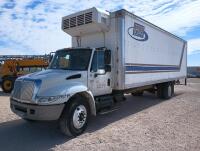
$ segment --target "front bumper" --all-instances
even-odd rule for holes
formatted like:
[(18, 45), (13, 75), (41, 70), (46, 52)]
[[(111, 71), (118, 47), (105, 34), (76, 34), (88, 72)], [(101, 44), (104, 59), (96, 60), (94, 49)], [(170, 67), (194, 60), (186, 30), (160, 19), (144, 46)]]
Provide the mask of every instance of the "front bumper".
[(64, 108), (65, 104), (53, 105), (36, 105), (24, 103), (19, 102), (11, 98), (10, 101), (10, 106), (12, 111), (19, 116), (26, 119), (36, 120), (47, 121), (51, 120), (55, 120), (59, 119), (60, 116)]

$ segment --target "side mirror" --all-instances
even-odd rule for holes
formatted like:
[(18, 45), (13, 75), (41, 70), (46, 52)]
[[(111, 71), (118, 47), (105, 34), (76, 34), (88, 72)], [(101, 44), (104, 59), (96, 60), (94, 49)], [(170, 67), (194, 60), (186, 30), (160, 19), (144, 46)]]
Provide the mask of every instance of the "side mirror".
[(103, 75), (107, 72), (103, 69), (98, 69), (96, 73), (95, 72), (95, 77), (97, 77), (99, 75)]
[(111, 63), (111, 50), (105, 50), (104, 54), (105, 52), (104, 57), (104, 61), (105, 65), (107, 65)]

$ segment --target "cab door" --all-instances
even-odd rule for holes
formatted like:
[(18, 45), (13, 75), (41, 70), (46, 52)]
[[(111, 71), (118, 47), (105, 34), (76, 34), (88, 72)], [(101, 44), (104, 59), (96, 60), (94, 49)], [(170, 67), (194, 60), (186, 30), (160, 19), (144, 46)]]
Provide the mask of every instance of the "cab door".
[(102, 95), (109, 94), (112, 92), (111, 83), (111, 68), (106, 68), (110, 65), (106, 65), (105, 62), (105, 58), (106, 58), (105, 54), (105, 50), (95, 50), (93, 54), (93, 56), (89, 72), (88, 81), (88, 85), (91, 92), (92, 90), (93, 95), (96, 96)]

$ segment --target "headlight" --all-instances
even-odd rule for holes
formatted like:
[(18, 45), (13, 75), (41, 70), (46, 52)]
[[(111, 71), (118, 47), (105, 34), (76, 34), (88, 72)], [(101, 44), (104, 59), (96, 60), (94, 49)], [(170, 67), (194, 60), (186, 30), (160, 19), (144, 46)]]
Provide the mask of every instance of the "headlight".
[(55, 102), (55, 101), (59, 102), (66, 98), (68, 96), (66, 95), (59, 95), (57, 96), (37, 96), (36, 99), (37, 103), (45, 104)]

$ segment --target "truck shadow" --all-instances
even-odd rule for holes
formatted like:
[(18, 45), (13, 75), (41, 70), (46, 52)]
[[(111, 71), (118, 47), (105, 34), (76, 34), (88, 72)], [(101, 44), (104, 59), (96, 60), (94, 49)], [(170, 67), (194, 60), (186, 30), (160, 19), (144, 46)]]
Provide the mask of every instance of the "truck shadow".
[[(58, 145), (65, 143), (74, 138), (65, 137), (59, 130), (58, 125), (56, 121), (52, 122), (27, 122), (21, 119), (17, 120), (13, 120), (8, 122), (0, 123), (0, 149), (5, 151), (10, 150), (21, 150), (19, 151), (27, 150), (31, 151), (35, 150), (39, 151), (48, 150)], [(88, 128), (85, 133), (91, 133), (103, 128), (111, 123), (115, 122), (129, 116), (142, 111), (150, 107), (163, 102), (155, 97), (155, 96), (150, 94), (146, 94), (142, 97), (133, 97), (129, 95), (126, 96), (127, 100), (121, 105), (119, 109), (115, 111), (108, 114), (101, 115), (97, 115), (97, 117), (91, 119)], [(181, 94), (175, 94), (180, 96)]]
[[(172, 99), (166, 100), (162, 100), (157, 98), (156, 96), (149, 93), (145, 93), (144, 96), (137, 96), (127, 95), (126, 98), (127, 101), (126, 101), (120, 105), (120, 107), (116, 110), (110, 113), (102, 115), (97, 115), (97, 117), (92, 118), (90, 122), (86, 132), (90, 133), (102, 128), (114, 122), (122, 119), (129, 116), (145, 110), (146, 109), (153, 106), (166, 101), (170, 101)], [(182, 94), (182, 92), (178, 92), (180, 93), (176, 93), (174, 97), (178, 96)]]
[(58, 145), (68, 141), (70, 138), (65, 136), (61, 134), (55, 122), (36, 122), (30, 123), (20, 119), (21, 120), (16, 120), (0, 124), (0, 150), (7, 151), (19, 150), (20, 151), (45, 151), (50, 149), (56, 145), (58, 144)]

